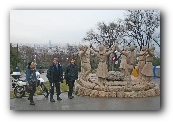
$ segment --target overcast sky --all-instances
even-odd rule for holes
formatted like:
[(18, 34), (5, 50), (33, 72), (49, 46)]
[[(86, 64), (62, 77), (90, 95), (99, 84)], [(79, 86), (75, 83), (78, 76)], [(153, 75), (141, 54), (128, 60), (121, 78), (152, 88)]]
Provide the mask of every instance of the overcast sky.
[(50, 39), (52, 43), (61, 44), (65, 43), (76, 44), (82, 43), (82, 39), (86, 36), (86, 32), (90, 29), (92, 28), (96, 28), (97, 23), (103, 21), (107, 23), (117, 20), (124, 17), (125, 11), (123, 10), (11, 10), (10, 13), (10, 42), (13, 43), (23, 43), (40, 44), (38, 43), (44, 44), (48, 44)]

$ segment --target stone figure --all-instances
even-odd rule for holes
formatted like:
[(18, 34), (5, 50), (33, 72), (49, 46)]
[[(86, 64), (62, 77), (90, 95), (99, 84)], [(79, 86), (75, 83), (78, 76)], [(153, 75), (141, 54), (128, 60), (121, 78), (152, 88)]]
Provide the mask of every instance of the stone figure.
[(86, 46), (80, 45), (78, 51), (79, 49), (79, 55), (81, 62), (81, 78), (86, 81), (88, 80), (88, 76), (91, 70), (90, 59), (90, 51), (88, 47), (89, 46), (84, 45)]
[(120, 50), (118, 46), (116, 47), (118, 52), (122, 53), (121, 54), (126, 56), (127, 57), (127, 61), (129, 74), (127, 75), (131, 75), (133, 67), (135, 66), (135, 61), (137, 57), (145, 54), (144, 52), (143, 54), (137, 53), (135, 51), (135, 45), (132, 44), (130, 47), (130, 51), (128, 52), (124, 52), (121, 50)]
[(128, 68), (127, 59), (126, 55), (123, 55), (129, 52), (127, 49), (127, 46), (124, 45), (123, 48), (122, 52), (123, 52), (121, 61), (120, 66), (121, 67), (119, 67), (121, 71), (124, 75), (125, 76), (129, 76)]
[(121, 54), (126, 56), (127, 62), (128, 66), (127, 64), (128, 68), (127, 66), (129, 72), (128, 75), (131, 75), (133, 67), (134, 67), (134, 65), (136, 57), (136, 53), (134, 52), (135, 48), (135, 46), (133, 45), (130, 46), (130, 51), (128, 52), (123, 51), (118, 48), (120, 47), (117, 47), (117, 51), (121, 53)]
[(143, 68), (141, 72), (141, 73), (143, 76), (143, 81), (145, 81), (150, 82), (153, 75), (152, 68), (152, 64), (154, 53), (155, 48), (156, 47), (152, 46), (147, 50), (148, 55), (147, 53), (146, 59), (146, 63)]
[(142, 80), (142, 76), (141, 72), (145, 64), (146, 54), (147, 47), (145, 46), (143, 46), (141, 51), (139, 51), (139, 55), (140, 54), (146, 53), (143, 55), (139, 56), (138, 60), (139, 60), (137, 67), (138, 75), (139, 80)]
[[(152, 45), (150, 48), (142, 47), (142, 51), (136, 52), (134, 44), (130, 46), (130, 50), (127, 50), (127, 46), (124, 45), (123, 50), (120, 50), (116, 44), (110, 48), (108, 49), (102, 44), (100, 44), (98, 49), (96, 49), (90, 45), (90, 47), (80, 45), (78, 49), (80, 58), (81, 60), (81, 73), (82, 73), (78, 82), (74, 83), (75, 84), (74, 89), (74, 93), (78, 95), (79, 96), (100, 97), (113, 97), (124, 98), (147, 97), (156, 96), (160, 95), (160, 85), (151, 81), (152, 75), (153, 77), (152, 66), (152, 62), (155, 48)], [(107, 62), (106, 64), (107, 60), (109, 54), (115, 51), (115, 49), (121, 53), (122, 59), (120, 65), (121, 70), (125, 73), (124, 74), (118, 71), (109, 71), (108, 73)], [(91, 69), (90, 60), (90, 51), (95, 54), (98, 58), (99, 62), (96, 74), (92, 73), (88, 74)], [(132, 77), (130, 73), (134, 67), (138, 70), (139, 76), (137, 76), (140, 78), (135, 77)], [(138, 56), (139, 61), (137, 67), (135, 67), (135, 61)], [(142, 81), (139, 81), (139, 78), (141, 79), (142, 77)], [(123, 75), (125, 74), (126, 76)]]
[(98, 82), (100, 82), (100, 86), (103, 86), (104, 81), (105, 82), (108, 75), (108, 70), (106, 60), (107, 62), (107, 57), (110, 53), (114, 52), (117, 45), (118, 44), (116, 44), (108, 50), (107, 51), (103, 44), (100, 44), (99, 46), (99, 50), (96, 50), (96, 49), (92, 47), (92, 45), (90, 46), (91, 52), (92, 52), (97, 55), (97, 56), (99, 60), (99, 62), (96, 74), (98, 78)]

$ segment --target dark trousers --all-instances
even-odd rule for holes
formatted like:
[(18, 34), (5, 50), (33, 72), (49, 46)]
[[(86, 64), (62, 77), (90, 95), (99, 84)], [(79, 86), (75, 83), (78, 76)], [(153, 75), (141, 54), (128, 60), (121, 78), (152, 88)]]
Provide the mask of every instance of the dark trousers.
[(54, 92), (54, 85), (56, 88), (56, 92), (58, 97), (61, 93), (60, 90), (60, 83), (58, 82), (54, 82), (56, 83), (50, 83), (50, 98), (53, 98)]
[(30, 90), (29, 93), (29, 98), (30, 102), (33, 102), (33, 97), (36, 90), (36, 84), (34, 83), (31, 85), (29, 85)]
[(70, 96), (72, 96), (73, 89), (75, 80), (73, 81), (68, 81), (69, 90), (68, 94), (68, 98)]

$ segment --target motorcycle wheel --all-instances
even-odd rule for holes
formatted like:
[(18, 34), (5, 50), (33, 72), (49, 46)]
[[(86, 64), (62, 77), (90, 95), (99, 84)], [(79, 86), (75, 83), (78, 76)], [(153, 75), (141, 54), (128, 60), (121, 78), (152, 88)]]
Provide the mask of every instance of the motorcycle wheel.
[(48, 90), (44, 84), (42, 82), (41, 84), (40, 87), (41, 85), (43, 95), (47, 98), (49, 94)]
[(24, 87), (18, 86), (16, 86), (14, 90), (14, 94), (16, 98), (22, 98), (25, 94)]

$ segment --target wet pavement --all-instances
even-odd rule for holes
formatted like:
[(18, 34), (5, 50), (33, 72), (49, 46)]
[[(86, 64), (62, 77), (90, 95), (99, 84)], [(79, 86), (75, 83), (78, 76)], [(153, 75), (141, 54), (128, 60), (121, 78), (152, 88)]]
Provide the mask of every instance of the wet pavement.
[[(58, 111), (67, 110), (111, 110), (115, 111), (120, 110), (160, 110), (160, 96), (151, 97), (139, 98), (100, 98), (84, 97), (73, 95), (76, 97), (73, 99), (68, 99), (67, 96), (67, 92), (65, 92), (60, 95), (60, 96), (63, 100), (61, 101), (51, 102), (50, 103), (49, 98), (46, 98), (42, 95), (40, 95), (34, 96), (34, 100), (36, 104), (35, 106), (29, 105), (29, 100), (27, 100), (27, 97), (10, 99), (10, 109), (13, 110), (54, 110)], [(153, 79), (154, 82), (160, 84), (160, 78), (155, 78), (157, 79)], [(54, 99), (56, 99), (56, 95), (54, 95)]]
[[(31, 105), (29, 105), (29, 100), (28, 102), (27, 97), (25, 97), (17, 99), (10, 99), (10, 109), (13, 110), (58, 110), (56, 111), (63, 110), (160, 110), (160, 96), (143, 98), (96, 98), (75, 96), (76, 97), (72, 99), (68, 99), (67, 96), (67, 91), (66, 93), (62, 93), (60, 97), (64, 100), (54, 102), (50, 102), (49, 99), (50, 98), (46, 98), (42, 95), (40, 95), (34, 96), (34, 100), (36, 104), (35, 106)], [(56, 96), (54, 96), (54, 99), (56, 99)]]

